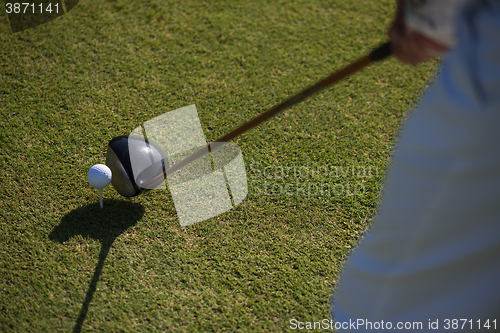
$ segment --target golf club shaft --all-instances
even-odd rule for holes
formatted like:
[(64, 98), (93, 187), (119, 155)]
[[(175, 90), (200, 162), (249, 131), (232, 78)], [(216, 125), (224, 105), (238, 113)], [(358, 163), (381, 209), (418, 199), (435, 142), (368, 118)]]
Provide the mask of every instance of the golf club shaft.
[[(227, 142), (253, 128), (279, 113), (301, 102), (307, 98), (338, 82), (344, 78), (360, 70), (375, 61), (379, 61), (392, 54), (390, 41), (381, 45), (365, 56), (355, 61), (338, 71), (331, 74), (315, 84), (305, 89), (244, 124), (214, 142)], [(185, 159), (169, 167), (164, 173), (157, 176), (145, 184), (146, 188), (149, 185), (154, 184), (161, 180), (160, 177), (165, 177), (187, 165), (201, 157), (212, 149), (209, 143), (206, 147), (202, 148)]]

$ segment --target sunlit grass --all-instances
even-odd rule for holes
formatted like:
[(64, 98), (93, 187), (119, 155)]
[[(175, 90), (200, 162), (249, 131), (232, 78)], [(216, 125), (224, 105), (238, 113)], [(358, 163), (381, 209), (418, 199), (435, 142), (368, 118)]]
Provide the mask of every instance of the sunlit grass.
[(0, 330), (26, 332), (87, 331), (132, 332), (187, 331), (270, 332), (287, 330), (291, 318), (309, 322), (329, 317), (330, 299), (345, 258), (373, 217), (400, 123), (433, 74), (434, 62), (413, 69), (391, 59), (366, 69), (234, 140), (243, 151), (249, 184), (249, 196), (236, 209), (193, 226), (180, 228), (169, 192), (155, 191), (130, 199), (121, 198), (111, 187), (104, 189), (104, 211), (98, 209), (98, 193), (86, 182), (86, 172), (94, 163), (104, 163), (107, 143), (111, 138), (129, 133), (144, 121), (183, 106), (196, 104), (207, 141), (216, 139), (294, 93), (362, 55), (386, 39), (385, 32), (394, 11), (393, 1), (186, 1), (135, 1), (83, 1), (68, 14), (43, 26), (11, 35), (5, 18), (0, 26), (0, 183)]

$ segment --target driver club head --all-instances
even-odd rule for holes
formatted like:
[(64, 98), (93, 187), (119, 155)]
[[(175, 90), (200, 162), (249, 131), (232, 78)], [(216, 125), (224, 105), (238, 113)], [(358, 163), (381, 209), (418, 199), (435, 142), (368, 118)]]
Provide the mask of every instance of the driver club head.
[[(169, 166), (168, 161), (160, 147), (149, 142), (142, 137), (120, 136), (111, 140), (107, 149), (106, 163), (113, 172), (112, 185), (121, 195), (127, 197), (135, 196), (146, 190), (155, 188), (164, 182)], [(392, 54), (392, 45), (390, 41), (384, 43), (365, 56), (344, 67), (273, 107), (213, 142), (228, 142), (233, 138), (237, 137), (281, 112), (338, 82), (344, 78), (360, 70), (373, 62), (382, 60)], [(203, 149), (182, 161), (172, 166), (171, 172), (175, 172), (175, 166), (184, 165), (184, 162), (189, 163), (203, 155)], [(134, 178), (134, 169), (138, 175)]]
[[(161, 148), (153, 143), (149, 142), (145, 142), (143, 138), (128, 136), (119, 136), (112, 139), (108, 145), (106, 155), (106, 164), (111, 170), (113, 175), (111, 184), (119, 194), (125, 197), (131, 197), (136, 196), (143, 192), (153, 189), (163, 183), (164, 177), (160, 177), (160, 181), (145, 188), (140, 186), (162, 173), (164, 174), (169, 165), (165, 154)], [(137, 177), (134, 177), (134, 169), (133, 162), (149, 166), (141, 169)]]

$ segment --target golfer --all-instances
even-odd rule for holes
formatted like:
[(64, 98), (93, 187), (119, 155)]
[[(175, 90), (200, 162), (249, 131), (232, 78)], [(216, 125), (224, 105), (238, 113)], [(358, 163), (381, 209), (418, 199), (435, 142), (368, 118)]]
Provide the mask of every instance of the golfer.
[(437, 77), (424, 94), (418, 106), (410, 112), (399, 136), (377, 214), (372, 226), (346, 261), (340, 280), (334, 291), (332, 315), (340, 331), (355, 331), (408, 330), (422, 332), (442, 332), (459, 331), (482, 332), (500, 330), (500, 0), (444, 0), (398, 1), (397, 17), (389, 31), (395, 56), (405, 62), (415, 65), (437, 54), (444, 56)]

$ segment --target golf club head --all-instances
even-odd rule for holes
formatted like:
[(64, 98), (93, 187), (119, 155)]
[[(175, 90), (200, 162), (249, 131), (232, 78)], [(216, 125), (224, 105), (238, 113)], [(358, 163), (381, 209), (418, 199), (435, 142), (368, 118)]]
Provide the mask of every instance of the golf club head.
[[(138, 195), (143, 192), (155, 188), (163, 183), (164, 177), (159, 177), (160, 179), (157, 183), (151, 184), (146, 188), (143, 187), (146, 182), (160, 174), (164, 174), (165, 170), (169, 166), (164, 153), (162, 149), (153, 143), (149, 142), (146, 143), (143, 138), (128, 136), (119, 136), (112, 139), (108, 144), (106, 156), (106, 164), (111, 170), (113, 175), (111, 184), (119, 194), (125, 197), (132, 197)], [(131, 160), (143, 162), (143, 166), (137, 176), (134, 175), (134, 170), (138, 171), (137, 167), (134, 168)]]

